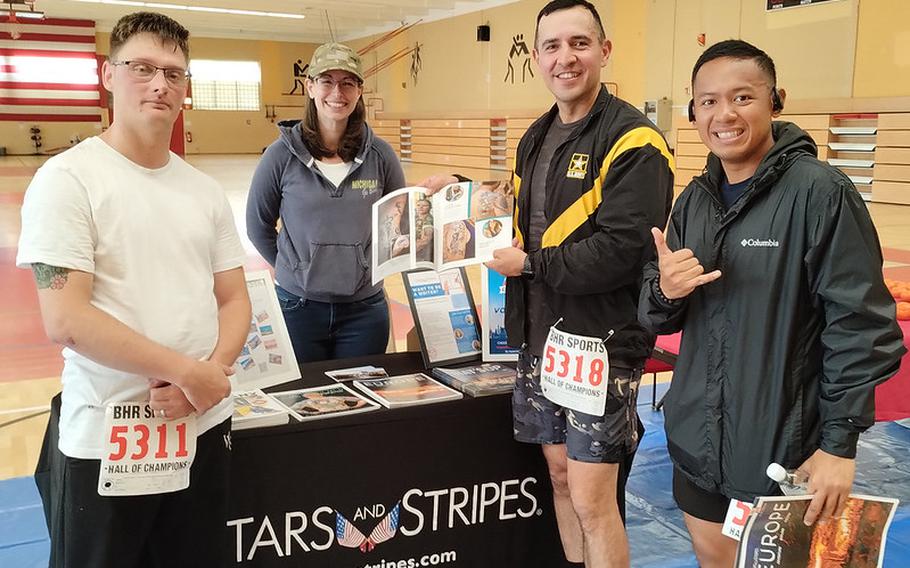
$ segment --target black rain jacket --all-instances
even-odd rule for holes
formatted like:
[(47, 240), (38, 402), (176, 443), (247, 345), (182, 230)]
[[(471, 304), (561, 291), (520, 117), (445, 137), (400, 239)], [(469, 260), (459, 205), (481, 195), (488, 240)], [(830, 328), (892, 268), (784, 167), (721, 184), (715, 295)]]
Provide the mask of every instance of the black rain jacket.
[(849, 179), (838, 170), (816, 159), (816, 148), (808, 134), (792, 123), (774, 122), (772, 129), (775, 144), (759, 166), (746, 192), (726, 211), (720, 195), (721, 165), (717, 156), (709, 155), (706, 171), (687, 186), (672, 211), (666, 239), (671, 250), (691, 248), (707, 272), (720, 268), (721, 278), (698, 289), (672, 306), (654, 293), (660, 277), (656, 261), (647, 266), (639, 311), (640, 322), (659, 334), (683, 331), (681, 350), (665, 405), (666, 428), (670, 458), (685, 475), (702, 488), (744, 501), (773, 493), (776, 485), (764, 473), (771, 461), (795, 469), (817, 449), (842, 457), (854, 458), (859, 434), (874, 423), (874, 387), (897, 372), (904, 349), (893, 300), (883, 283), (881, 246), (865, 204)]

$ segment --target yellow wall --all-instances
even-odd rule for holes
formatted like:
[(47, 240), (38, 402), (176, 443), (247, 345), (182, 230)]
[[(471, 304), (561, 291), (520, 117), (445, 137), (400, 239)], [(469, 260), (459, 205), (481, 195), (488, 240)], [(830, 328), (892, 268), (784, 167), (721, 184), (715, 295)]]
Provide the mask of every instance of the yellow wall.
[[(740, 38), (761, 47), (775, 60), (780, 86), (786, 88), (791, 99), (813, 99), (851, 96), (857, 21), (858, 0), (848, 0), (778, 11), (766, 12), (766, 2), (758, 0), (649, 0), (647, 36), (656, 48), (649, 47), (648, 68), (645, 79), (646, 90), (649, 98), (670, 97), (680, 113), (688, 101), (692, 66), (705, 48), (697, 44), (698, 34), (705, 34), (706, 46), (726, 39)], [(667, 89), (666, 78), (668, 73), (673, 79)], [(671, 28), (669, 21), (671, 14), (675, 22)], [(666, 38), (672, 33), (672, 41)]]
[(742, 0), (742, 38), (765, 49), (776, 62), (780, 85), (787, 89), (790, 99), (808, 99), (846, 97), (851, 97), (857, 24), (858, 0), (844, 0), (818, 5), (771, 12), (766, 12), (763, 3)]
[[(491, 111), (504, 113), (527, 111), (541, 112), (550, 106), (553, 100), (540, 78), (536, 64), (526, 56), (513, 56), (514, 82), (508, 80), (510, 53), (515, 38), (532, 50), (537, 14), (543, 3), (523, 1), (483, 11), (415, 26), (365, 56), (367, 67), (389, 57), (400, 49), (420, 44), (422, 67), (415, 84), (410, 75), (411, 57), (407, 56), (367, 81), (367, 89), (383, 99), (384, 112), (424, 114)], [(619, 95), (639, 107), (643, 99), (646, 62), (647, 5), (644, 1), (614, 0), (595, 0), (595, 5), (602, 18), (607, 34), (613, 43), (613, 55), (601, 75), (602, 80), (618, 83)], [(487, 23), (491, 28), (491, 42), (476, 42), (476, 26)], [(378, 35), (349, 42), (358, 49), (376, 40)], [(524, 68), (528, 59), (530, 67)]]
[(647, 2), (639, 1), (630, 2), (620, 0), (613, 3), (612, 13), (601, 14), (602, 18), (606, 18), (614, 50), (611, 56), (612, 68), (609, 80), (618, 83), (618, 95), (639, 108), (643, 106), (645, 86), (645, 76), (647, 56), (648, 8)]
[[(534, 77), (527, 73), (522, 83), (522, 66), (529, 56), (512, 58), (516, 79), (514, 83), (504, 81), (513, 37), (521, 34), (529, 50), (533, 48), (534, 19), (539, 8), (536, 2), (520, 2), (510, 5), (416, 26), (370, 52), (364, 57), (367, 68), (391, 56), (402, 48), (420, 45), (421, 70), (415, 83), (410, 73), (411, 56), (407, 56), (393, 64), (368, 81), (367, 88), (383, 99), (384, 112), (401, 113), (416, 112), (421, 113), (510, 109), (545, 109), (550, 103), (549, 95), (539, 78), (536, 66), (531, 60), (530, 70)], [(489, 23), (491, 30), (491, 42), (476, 42), (476, 26)], [(376, 40), (378, 35), (349, 42), (357, 50)]]
[(101, 123), (82, 123), (74, 122), (68, 123), (46, 122), (10, 122), (0, 121), (0, 147), (4, 147), (8, 155), (29, 155), (34, 154), (34, 147), (30, 138), (29, 128), (36, 125), (41, 129), (42, 143), (42, 152), (52, 149), (66, 147), (78, 136), (81, 140), (101, 133)]
[(856, 72), (853, 79), (854, 96), (867, 97), (907, 96), (910, 92), (910, 3), (905, 0), (863, 0), (860, 4), (856, 51)]

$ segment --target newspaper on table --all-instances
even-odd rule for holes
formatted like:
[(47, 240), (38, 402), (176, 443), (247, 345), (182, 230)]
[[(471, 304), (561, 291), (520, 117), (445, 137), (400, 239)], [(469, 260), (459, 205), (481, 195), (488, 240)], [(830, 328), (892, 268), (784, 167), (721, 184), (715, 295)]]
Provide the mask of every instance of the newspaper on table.
[(392, 192), (375, 203), (372, 212), (372, 276), (374, 285), (387, 276), (400, 272), (420, 268), (440, 270), (482, 263), (492, 259), (494, 250), (511, 246), (512, 234), (513, 191), (511, 181), (486, 181), (450, 184), (431, 196), (427, 196), (425, 187), (409, 187)]

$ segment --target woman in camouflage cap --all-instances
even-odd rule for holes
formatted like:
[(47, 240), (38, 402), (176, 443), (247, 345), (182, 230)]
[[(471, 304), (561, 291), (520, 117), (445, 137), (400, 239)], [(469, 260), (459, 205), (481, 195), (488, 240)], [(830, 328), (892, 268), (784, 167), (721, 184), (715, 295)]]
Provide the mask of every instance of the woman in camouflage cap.
[(369, 262), (371, 255), (371, 205), (385, 194), (406, 185), (397, 155), (389, 144), (374, 135), (364, 118), (362, 59), (348, 46), (330, 42), (317, 48), (307, 69), (306, 90), (308, 95), (303, 120), (279, 122), (280, 137), (266, 151), (255, 172), (248, 201), (247, 224), (249, 237), (264, 258), (275, 267), (276, 289), (298, 361), (303, 362), (385, 353), (389, 335), (389, 313), (381, 283), (372, 286)]

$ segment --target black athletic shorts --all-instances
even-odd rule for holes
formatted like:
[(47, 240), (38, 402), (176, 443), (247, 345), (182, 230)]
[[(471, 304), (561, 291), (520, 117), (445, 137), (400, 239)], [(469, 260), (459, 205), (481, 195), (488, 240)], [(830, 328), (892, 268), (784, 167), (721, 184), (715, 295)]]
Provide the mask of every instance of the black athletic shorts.
[(719, 493), (713, 493), (700, 487), (687, 478), (678, 468), (673, 467), (673, 495), (677, 504), (682, 511), (698, 519), (718, 523), (724, 523), (730, 499)]
[(60, 453), (57, 447), (57, 417), (52, 414), (35, 478), (44, 506), (51, 542), (50, 568), (152, 568), (217, 567), (225, 564), (229, 540), (226, 526), (230, 468), (230, 419), (210, 429), (197, 439), (197, 451), (191, 470), (189, 488), (178, 492), (155, 495), (120, 497), (102, 497), (96, 492), (101, 461), (71, 458)]

